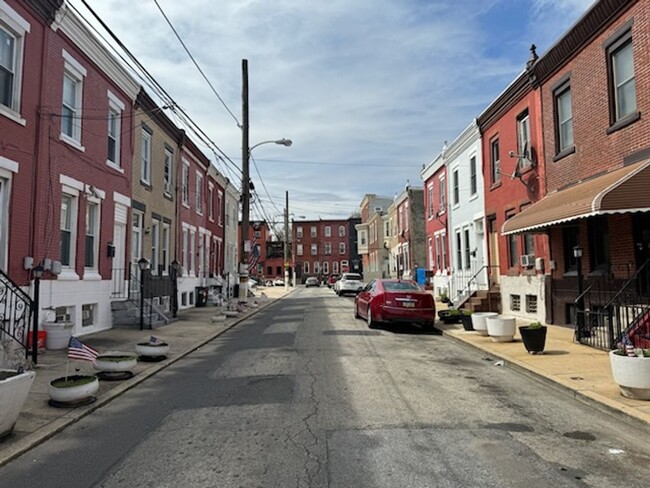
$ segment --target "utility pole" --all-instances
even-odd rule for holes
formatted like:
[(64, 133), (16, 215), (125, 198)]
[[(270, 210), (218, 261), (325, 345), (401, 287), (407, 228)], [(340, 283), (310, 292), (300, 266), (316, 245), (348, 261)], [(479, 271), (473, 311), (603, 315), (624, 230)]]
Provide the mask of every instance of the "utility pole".
[(239, 288), (238, 303), (247, 302), (248, 290), (247, 292), (248, 276), (248, 259), (250, 251), (249, 230), (249, 209), (250, 192), (249, 169), (249, 158), (250, 154), (249, 145), (249, 116), (248, 93), (248, 63), (246, 59), (242, 59), (242, 79), (243, 83), (242, 96), (242, 193), (241, 197), (242, 207), (241, 242), (242, 253), (241, 254), (239, 274)]
[(289, 209), (289, 195), (288, 191), (285, 191), (285, 201), (284, 224), (284, 274), (285, 292), (289, 287), (289, 271), (288, 248), (288, 235), (289, 227), (288, 223)]

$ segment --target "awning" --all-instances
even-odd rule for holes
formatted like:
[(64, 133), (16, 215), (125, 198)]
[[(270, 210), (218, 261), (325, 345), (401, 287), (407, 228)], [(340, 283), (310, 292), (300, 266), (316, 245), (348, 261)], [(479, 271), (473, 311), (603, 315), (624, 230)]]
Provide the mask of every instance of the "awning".
[(582, 218), (606, 214), (650, 211), (650, 161), (643, 161), (614, 170), (602, 175), (548, 195), (505, 222), (502, 227), (502, 235), (529, 232)]

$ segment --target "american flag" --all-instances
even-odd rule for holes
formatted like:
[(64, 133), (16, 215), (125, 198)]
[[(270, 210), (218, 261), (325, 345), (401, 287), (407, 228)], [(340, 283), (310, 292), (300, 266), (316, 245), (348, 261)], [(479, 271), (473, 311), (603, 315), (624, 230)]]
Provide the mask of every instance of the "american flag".
[(248, 269), (249, 273), (253, 271), (256, 267), (260, 257), (260, 252), (259, 247), (257, 244), (257, 236), (254, 235), (251, 245), (251, 251), (248, 264)]
[(84, 360), (94, 362), (99, 354), (99, 352), (91, 347), (82, 343), (80, 340), (74, 337), (71, 337), (69, 342), (68, 351), (68, 358), (71, 359)]
[(635, 354), (634, 346), (629, 336), (625, 335), (623, 337), (623, 343), (626, 354), (631, 357), (636, 357), (636, 352)]
[(149, 344), (152, 345), (161, 345), (165, 343), (163, 340), (154, 336), (151, 336), (149, 340)]

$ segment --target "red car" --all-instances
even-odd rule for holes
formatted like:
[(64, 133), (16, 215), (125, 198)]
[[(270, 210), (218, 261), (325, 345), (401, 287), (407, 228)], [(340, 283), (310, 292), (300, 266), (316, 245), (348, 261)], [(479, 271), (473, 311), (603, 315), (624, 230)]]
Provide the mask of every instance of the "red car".
[(374, 279), (355, 297), (355, 318), (366, 318), (369, 328), (376, 328), (380, 322), (411, 323), (420, 324), (426, 330), (433, 330), (436, 314), (434, 296), (423, 290), (415, 281), (409, 280), (385, 279)]
[(327, 283), (328, 288), (332, 288), (336, 282), (340, 277), (341, 276), (337, 274), (333, 274), (329, 276), (326, 283)]

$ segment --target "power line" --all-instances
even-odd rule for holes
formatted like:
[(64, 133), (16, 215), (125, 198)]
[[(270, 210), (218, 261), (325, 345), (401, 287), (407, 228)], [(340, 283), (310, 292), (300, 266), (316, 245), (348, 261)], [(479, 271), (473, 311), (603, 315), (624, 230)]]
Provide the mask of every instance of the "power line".
[(157, 0), (153, 0), (157, 7), (169, 26), (197, 69), (220, 102), (235, 121), (240, 130), (242, 126), (237, 118), (229, 108), (216, 90), (199, 65), (176, 30), (160, 5)]

